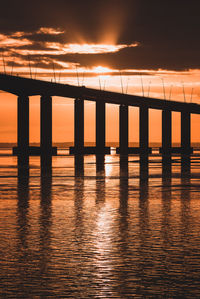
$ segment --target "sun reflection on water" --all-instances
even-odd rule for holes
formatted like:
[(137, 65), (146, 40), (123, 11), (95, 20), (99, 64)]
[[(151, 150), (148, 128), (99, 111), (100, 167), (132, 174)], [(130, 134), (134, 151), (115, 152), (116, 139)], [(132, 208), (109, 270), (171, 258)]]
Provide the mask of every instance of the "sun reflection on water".
[(113, 165), (111, 163), (113, 159), (112, 156), (108, 155), (105, 157), (105, 176), (107, 177), (111, 176), (111, 175), (113, 171)]

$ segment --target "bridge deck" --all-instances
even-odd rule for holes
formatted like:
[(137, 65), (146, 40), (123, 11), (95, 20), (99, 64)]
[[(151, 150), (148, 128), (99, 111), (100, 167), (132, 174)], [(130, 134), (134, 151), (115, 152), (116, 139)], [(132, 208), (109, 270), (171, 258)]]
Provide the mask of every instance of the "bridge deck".
[(196, 114), (200, 114), (200, 105), (195, 103), (187, 103), (170, 100), (166, 100), (139, 96), (119, 93), (115, 92), (105, 91), (89, 88), (83, 87), (85, 86), (80, 87), (66, 84), (54, 83), (45, 81), (14, 76), (4, 74), (0, 74), (0, 90), (17, 95), (17, 96), (24, 95), (28, 96), (39, 95), (43, 95), (56, 96), (70, 98), (77, 98), (85, 100), (94, 101), (104, 101), (105, 103), (118, 104), (118, 105), (122, 104), (139, 107), (145, 106), (149, 108), (162, 110), (179, 111), (187, 111)]

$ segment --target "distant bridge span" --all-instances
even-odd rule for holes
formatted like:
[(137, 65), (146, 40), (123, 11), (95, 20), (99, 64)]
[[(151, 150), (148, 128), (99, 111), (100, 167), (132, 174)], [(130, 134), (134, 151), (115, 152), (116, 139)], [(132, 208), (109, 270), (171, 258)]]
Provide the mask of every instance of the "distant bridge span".
[[(15, 152), (24, 154), (29, 152), (29, 96), (33, 96), (37, 95), (41, 96), (41, 144), (40, 153), (52, 153), (52, 97), (56, 96), (75, 99), (75, 145), (70, 151), (74, 153), (82, 153), (86, 152), (97, 153), (108, 153), (110, 149), (105, 147), (105, 104), (107, 103), (120, 105), (120, 122), (119, 126), (120, 132), (120, 145), (118, 149), (118, 153), (129, 153), (134, 152), (148, 154), (149, 150), (148, 143), (148, 136), (149, 126), (148, 122), (149, 108), (154, 109), (162, 110), (162, 153), (167, 155), (171, 153), (172, 149), (171, 134), (171, 111), (181, 112), (181, 144), (180, 153), (191, 153), (190, 140), (190, 117), (191, 113), (196, 114), (200, 114), (200, 104), (182, 102), (145, 97), (120, 93), (87, 88), (83, 86), (76, 86), (20, 77), (3, 74), (0, 74), (0, 90), (13, 94), (18, 96), (18, 146)], [(88, 149), (84, 148), (84, 100), (92, 101), (96, 102), (96, 147)], [(128, 148), (128, 106), (140, 107), (140, 144), (139, 148)]]

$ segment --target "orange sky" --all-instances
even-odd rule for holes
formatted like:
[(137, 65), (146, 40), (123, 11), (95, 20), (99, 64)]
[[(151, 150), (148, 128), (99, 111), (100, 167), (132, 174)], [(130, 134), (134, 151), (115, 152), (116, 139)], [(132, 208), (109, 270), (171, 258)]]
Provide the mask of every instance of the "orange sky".
[[(169, 71), (165, 59), (161, 60), (165, 69), (157, 69), (156, 63), (160, 56), (153, 57), (149, 62), (147, 57), (153, 53), (146, 51), (144, 56), (139, 57), (146, 44), (139, 39), (129, 39), (119, 42), (119, 38), (122, 25), (117, 14), (118, 24), (114, 18), (110, 25), (103, 29), (101, 42), (88, 42), (77, 32), (75, 40), (68, 38), (69, 31), (54, 26), (50, 27), (40, 27), (31, 31), (22, 30), (0, 33), (0, 46), (3, 50), (0, 71), (10, 74), (14, 74), (75, 85), (83, 85), (94, 88), (164, 99), (200, 103), (200, 85), (199, 81), (200, 69), (189, 69), (185, 71), (180, 71), (188, 67), (182, 65), (177, 68), (173, 65), (172, 69), (178, 69)], [(73, 142), (74, 136), (74, 112), (73, 100), (54, 97), (53, 102), (53, 142)], [(17, 101), (16, 96), (0, 92), (0, 142), (17, 142)], [(106, 104), (106, 142), (119, 142), (119, 106)], [(30, 97), (30, 142), (40, 142), (40, 114), (39, 97)], [(95, 142), (95, 103), (85, 102), (85, 142)], [(150, 121), (149, 132), (150, 142), (161, 142), (161, 111), (150, 110)], [(139, 142), (139, 120), (137, 108), (130, 108), (129, 127), (129, 142)], [(173, 142), (180, 142), (180, 113), (173, 113)], [(192, 142), (200, 142), (199, 132), (200, 116), (192, 116)], [(168, 57), (168, 65), (173, 64), (172, 57)], [(139, 63), (140, 69), (134, 69), (133, 65)], [(145, 69), (145, 65), (150, 65), (150, 70)], [(143, 58), (147, 59), (146, 64), (143, 65)], [(103, 20), (107, 20), (106, 15)], [(130, 69), (126, 68), (130, 65)]]
[[(132, 0), (96, 1), (87, 0), (81, 1), (30, 1), (20, 0), (21, 5), (14, 0), (11, 8), (8, 1), (3, 1), (0, 12), (2, 23), (0, 27), (0, 72), (67, 84), (77, 85), (126, 93), (154, 98), (200, 103), (200, 74), (199, 53), (200, 45), (198, 37), (199, 17), (199, 6), (195, 0), (191, 3), (174, 1), (173, 10), (167, 1), (157, 1), (153, 4), (149, 1)], [(73, 142), (74, 137), (73, 120), (73, 100), (53, 98), (53, 142)], [(0, 91), (0, 142), (17, 142), (17, 104), (16, 97)], [(106, 142), (118, 142), (119, 136), (119, 119), (118, 107), (114, 105), (106, 105)], [(39, 97), (31, 97), (30, 102), (30, 142), (40, 142), (40, 117)], [(85, 102), (85, 142), (95, 141), (95, 108), (94, 103)], [(161, 112), (150, 110), (150, 142), (161, 142)], [(129, 142), (137, 142), (139, 133), (138, 109), (130, 107), (129, 130)], [(180, 113), (173, 113), (173, 142), (180, 142)], [(192, 142), (200, 142), (199, 134), (200, 116), (192, 116)], [(31, 14), (26, 13), (31, 10)]]

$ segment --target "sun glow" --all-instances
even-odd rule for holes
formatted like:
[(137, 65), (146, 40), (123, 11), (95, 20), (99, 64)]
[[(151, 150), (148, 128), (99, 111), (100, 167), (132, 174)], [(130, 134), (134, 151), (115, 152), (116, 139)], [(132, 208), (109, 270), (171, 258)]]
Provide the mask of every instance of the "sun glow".
[(49, 49), (53, 49), (59, 52), (56, 54), (92, 54), (109, 53), (113, 53), (118, 52), (123, 49), (125, 48), (136, 47), (138, 46), (138, 43), (130, 44), (132, 45), (120, 44), (116, 45), (112, 44), (90, 44), (84, 43), (82, 44), (70, 43), (62, 45), (62, 44), (54, 42), (47, 42), (46, 45)]
[(89, 54), (108, 53), (112, 53), (120, 51), (122, 49), (129, 47), (135, 47), (139, 44), (136, 43), (134, 44), (129, 45), (123, 44), (114, 45), (110, 44), (68, 44), (64, 45), (63, 50), (67, 53), (74, 53)]
[(100, 66), (96, 66), (98, 67), (95, 67), (92, 69), (94, 73), (100, 74), (105, 73), (112, 71), (112, 70), (107, 67)]

